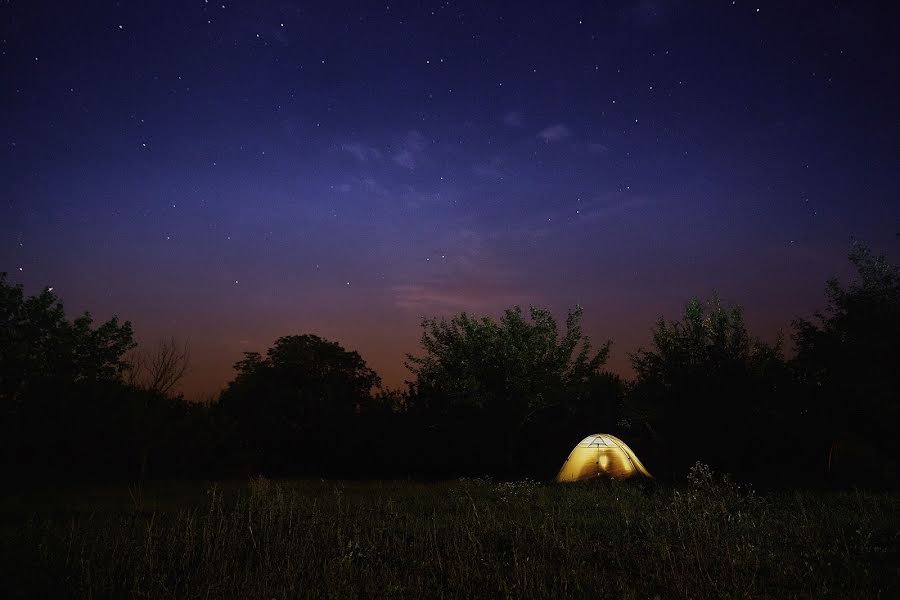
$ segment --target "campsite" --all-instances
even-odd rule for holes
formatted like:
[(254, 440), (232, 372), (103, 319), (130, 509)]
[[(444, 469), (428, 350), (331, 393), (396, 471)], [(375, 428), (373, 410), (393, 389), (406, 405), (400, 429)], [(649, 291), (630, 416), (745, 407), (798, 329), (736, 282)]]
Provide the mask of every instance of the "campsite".
[(585, 599), (900, 599), (900, 2), (796, 0), (339, 0), (8, 0), (0, 3), (0, 600)]
[[(404, 392), (377, 389), (378, 379), (358, 354), (315, 336), (283, 336), (264, 357), (249, 352), (235, 367), (236, 376), (215, 404), (195, 405), (169, 392), (183, 374), (185, 357), (173, 343), (163, 343), (142, 359), (129, 355), (131, 326), (112, 321), (94, 328), (87, 316), (71, 321), (50, 289), (34, 297), (0, 279), (6, 324), (3, 360), (10, 399), (21, 402), (4, 432), (7, 479), (0, 508), (0, 558), (4, 598), (150, 597), (155, 598), (440, 597), (888, 597), (899, 588), (896, 438), (881, 435), (896, 410), (890, 352), (882, 352), (896, 335), (900, 269), (858, 245), (849, 254), (858, 274), (849, 284), (827, 287), (829, 310), (818, 323), (797, 323), (800, 351), (791, 359), (747, 335), (740, 309), (724, 307), (718, 299), (689, 302), (680, 321), (660, 321), (654, 329), (654, 345), (634, 357), (638, 378), (629, 383), (602, 369), (609, 347), (592, 348), (580, 329), (581, 310), (570, 311), (562, 330), (548, 310), (509, 308), (499, 320), (462, 314), (448, 320), (423, 320), (422, 353), (408, 357), (417, 382)], [(849, 364), (887, 360), (867, 381), (867, 398), (859, 397)], [(709, 421), (726, 389), (732, 409), (748, 402), (740, 422)], [(596, 431), (581, 437), (587, 422), (613, 425), (618, 435)], [(671, 398), (681, 398), (680, 412), (691, 420), (675, 420), (666, 409)], [(739, 436), (752, 423), (755, 436)]]

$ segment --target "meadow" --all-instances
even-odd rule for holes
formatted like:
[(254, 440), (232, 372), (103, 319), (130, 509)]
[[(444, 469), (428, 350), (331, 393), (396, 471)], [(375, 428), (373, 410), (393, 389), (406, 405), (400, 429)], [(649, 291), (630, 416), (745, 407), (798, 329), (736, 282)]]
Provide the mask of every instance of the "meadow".
[(758, 494), (698, 465), (684, 486), (672, 487), (649, 482), (592, 481), (563, 485), (469, 479), (430, 483), (405, 482), (280, 481), (261, 478), (242, 482), (152, 483), (144, 489), (120, 485), (7, 489), (0, 501), (0, 559), (4, 572), (0, 591), (5, 598), (351, 598), (360, 597), (449, 598), (507, 597), (678, 598), (896, 597), (900, 589), (900, 523), (897, 493), (797, 491)]

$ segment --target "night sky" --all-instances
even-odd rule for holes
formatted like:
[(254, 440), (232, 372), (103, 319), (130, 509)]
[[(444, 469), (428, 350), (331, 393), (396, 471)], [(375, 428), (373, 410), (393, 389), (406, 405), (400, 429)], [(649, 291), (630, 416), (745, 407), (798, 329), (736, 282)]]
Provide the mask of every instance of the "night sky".
[(418, 350), (419, 317), (468, 311), (495, 315), (512, 304), (547, 306), (561, 317), (576, 304), (584, 306), (586, 331), (597, 341), (614, 340), (610, 367), (628, 376), (628, 353), (648, 341), (650, 327), (661, 314), (674, 319), (690, 296), (718, 294), (745, 307), (752, 331), (770, 341), (796, 317), (823, 307), (824, 280), (851, 274), (846, 257), (851, 236), (896, 257), (900, 224), (900, 108), (897, 10), (887, 2), (398, 2), (54, 2), (8, 0), (2, 3), (0, 74), (0, 269), (32, 294), (52, 285), (71, 317), (88, 308), (98, 320), (117, 314), (132, 321), (141, 343), (171, 336), (190, 343), (193, 364), (183, 392), (193, 400), (223, 388), (243, 350), (265, 351), (281, 334), (315, 333), (357, 350), (391, 387), (403, 383), (403, 353)]

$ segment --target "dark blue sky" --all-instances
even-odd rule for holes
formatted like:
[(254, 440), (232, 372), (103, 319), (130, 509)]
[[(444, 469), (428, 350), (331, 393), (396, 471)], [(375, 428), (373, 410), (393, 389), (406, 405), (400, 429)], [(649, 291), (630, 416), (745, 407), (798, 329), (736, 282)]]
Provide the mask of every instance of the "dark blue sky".
[(753, 331), (767, 339), (822, 305), (825, 278), (850, 274), (845, 257), (851, 235), (894, 257), (898, 252), (900, 169), (897, 12), (889, 3), (845, 2), (349, 2), (12, 2), (2, 5), (0, 268), (33, 293), (52, 285), (72, 315), (88, 308), (100, 319), (116, 314), (133, 321), (142, 342), (172, 335), (191, 343), (194, 364), (184, 391), (195, 398), (222, 387), (243, 350), (265, 351), (277, 336), (312, 331), (357, 350), (393, 386), (404, 379), (403, 353), (417, 350), (419, 316), (470, 311), (493, 314), (513, 304), (550, 306), (561, 316), (574, 304), (584, 305), (587, 330), (595, 339), (614, 339), (611, 367), (627, 374), (627, 353), (646, 341), (657, 316), (676, 317), (687, 298), (718, 293), (745, 306)]

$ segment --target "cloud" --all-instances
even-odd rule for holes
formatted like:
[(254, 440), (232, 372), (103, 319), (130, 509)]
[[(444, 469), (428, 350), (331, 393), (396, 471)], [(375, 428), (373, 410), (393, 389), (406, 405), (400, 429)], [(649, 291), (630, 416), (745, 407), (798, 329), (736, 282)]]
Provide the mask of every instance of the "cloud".
[(337, 151), (345, 153), (351, 156), (362, 164), (379, 162), (388, 157), (395, 163), (405, 168), (412, 170), (418, 167), (423, 161), (428, 143), (425, 137), (420, 131), (410, 130), (400, 138), (396, 144), (381, 144), (377, 146), (357, 141), (340, 143), (333, 147)]
[(482, 177), (489, 179), (500, 181), (507, 177), (507, 174), (498, 168), (488, 165), (477, 165), (472, 168), (473, 173)]
[(415, 169), (416, 165), (416, 158), (410, 151), (406, 150), (402, 150), (393, 156), (393, 160), (401, 166), (411, 170)]
[(504, 115), (502, 119), (504, 123), (511, 127), (520, 127), (523, 122), (523, 112), (517, 110), (508, 112)]
[(598, 142), (588, 143), (587, 147), (590, 152), (599, 154), (608, 152), (609, 148), (605, 145)]
[(391, 288), (395, 297), (395, 304), (400, 308), (417, 310), (421, 312), (431, 312), (469, 310), (483, 310), (500, 309), (522, 302), (527, 295), (521, 290), (510, 284), (508, 280), (490, 273), (478, 272), (469, 274), (459, 274), (454, 276), (436, 277), (422, 281), (395, 285)]
[(498, 156), (493, 156), (485, 163), (477, 164), (472, 167), (472, 172), (481, 177), (498, 181), (501, 181), (510, 176), (503, 164), (503, 160)]
[(376, 179), (370, 176), (368, 177), (364, 177), (359, 180), (362, 188), (368, 192), (376, 195), (380, 197), (386, 197), (390, 196), (390, 191)]
[(421, 161), (426, 147), (426, 139), (421, 133), (415, 130), (410, 130), (404, 137), (399, 151), (394, 154), (392, 158), (394, 162), (408, 169), (412, 170), (416, 168)]
[(595, 223), (622, 216), (630, 212), (647, 206), (653, 203), (651, 199), (645, 196), (641, 196), (637, 195), (628, 197), (623, 197), (619, 195), (612, 195), (605, 198), (599, 198), (589, 202), (581, 206), (581, 222), (591, 223)]
[(521, 285), (517, 272), (502, 264), (494, 252), (492, 236), (466, 227), (462, 227), (443, 232), (429, 239), (435, 248), (434, 257), (428, 270), (421, 272), (418, 276), (399, 283), (391, 288), (396, 306), (403, 309), (414, 310), (422, 314), (454, 313), (463, 310), (492, 311), (532, 300), (534, 295), (526, 292)]
[(537, 137), (541, 139), (546, 143), (558, 142), (568, 138), (571, 134), (569, 128), (563, 124), (555, 124), (545, 128), (538, 133)]
[(372, 146), (356, 142), (351, 143), (344, 143), (340, 144), (340, 150), (349, 154), (361, 162), (366, 163), (372, 160), (380, 160), (383, 156), (380, 150)]

